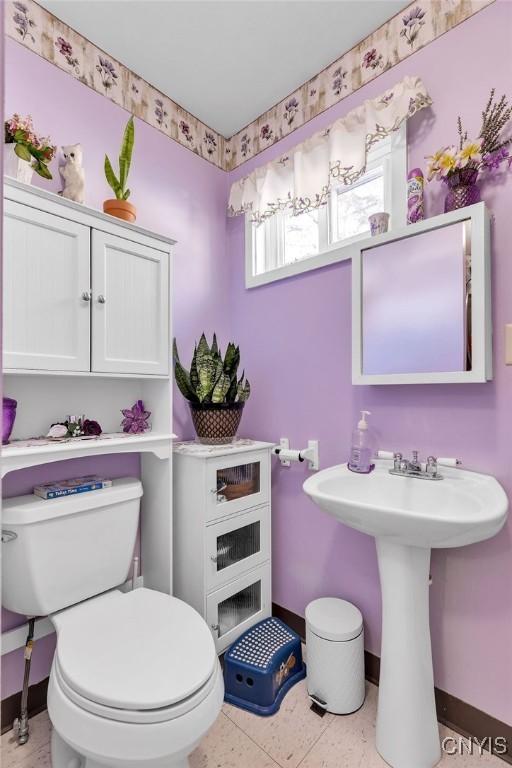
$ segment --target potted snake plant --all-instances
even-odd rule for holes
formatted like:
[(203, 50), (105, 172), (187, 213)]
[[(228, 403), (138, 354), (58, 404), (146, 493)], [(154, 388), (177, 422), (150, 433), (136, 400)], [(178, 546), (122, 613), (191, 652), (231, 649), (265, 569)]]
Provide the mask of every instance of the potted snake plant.
[(181, 364), (175, 339), (173, 349), (175, 379), (180, 392), (188, 401), (194, 426), (200, 442), (206, 444), (224, 444), (233, 442), (237, 432), (245, 403), (250, 395), (250, 385), (244, 373), (238, 378), (238, 370), (240, 359), (239, 347), (230, 341), (223, 357), (215, 333), (210, 347), (204, 333), (195, 348), (189, 371)]
[(127, 201), (130, 194), (130, 189), (126, 186), (131, 163), (134, 143), (134, 127), (133, 116), (131, 116), (125, 128), (119, 156), (119, 178), (115, 173), (111, 163), (109, 157), (105, 154), (104, 168), (106, 179), (115, 194), (115, 198), (104, 200), (103, 207), (104, 212), (121, 219), (132, 222), (136, 220), (136, 207)]

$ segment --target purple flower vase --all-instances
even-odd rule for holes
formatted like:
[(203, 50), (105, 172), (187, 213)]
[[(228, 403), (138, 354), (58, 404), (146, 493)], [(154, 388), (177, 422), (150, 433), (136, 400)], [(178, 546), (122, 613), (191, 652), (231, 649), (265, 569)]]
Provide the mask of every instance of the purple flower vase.
[(8, 442), (13, 428), (16, 415), (17, 401), (11, 398), (3, 397), (2, 429), (2, 444), (7, 444)]
[(477, 184), (478, 170), (473, 168), (467, 168), (456, 171), (443, 180), (448, 188), (444, 208), (445, 213), (471, 205), (481, 201), (479, 186)]

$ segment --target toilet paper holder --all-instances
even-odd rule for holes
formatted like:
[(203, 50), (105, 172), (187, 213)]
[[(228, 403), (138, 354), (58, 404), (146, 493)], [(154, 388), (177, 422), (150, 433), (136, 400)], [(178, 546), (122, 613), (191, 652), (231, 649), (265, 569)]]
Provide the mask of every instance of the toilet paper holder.
[(309, 440), (307, 448), (299, 450), (294, 450), (290, 449), (289, 438), (281, 438), (279, 444), (272, 448), (272, 453), (278, 457), (283, 467), (290, 467), (292, 461), (302, 462), (307, 461), (309, 470), (319, 470), (319, 449), (317, 440)]

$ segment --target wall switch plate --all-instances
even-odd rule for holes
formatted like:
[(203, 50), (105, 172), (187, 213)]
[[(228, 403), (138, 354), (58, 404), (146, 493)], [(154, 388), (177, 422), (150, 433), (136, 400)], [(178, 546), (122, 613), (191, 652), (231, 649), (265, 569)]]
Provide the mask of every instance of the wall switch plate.
[(507, 324), (505, 327), (505, 361), (506, 365), (512, 365), (512, 324)]

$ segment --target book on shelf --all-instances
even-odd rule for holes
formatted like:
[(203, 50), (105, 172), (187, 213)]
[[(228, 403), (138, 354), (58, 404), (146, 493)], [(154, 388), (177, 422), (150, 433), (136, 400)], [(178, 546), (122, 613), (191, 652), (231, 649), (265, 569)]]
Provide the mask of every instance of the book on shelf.
[(34, 494), (46, 500), (58, 498), (70, 495), (98, 490), (112, 486), (112, 480), (101, 477), (97, 475), (90, 475), (62, 481), (46, 483), (35, 486), (33, 490)]

